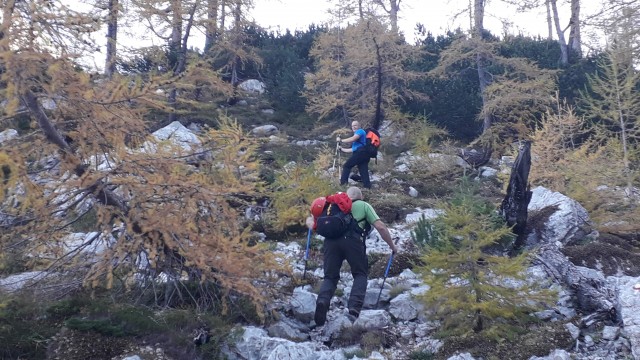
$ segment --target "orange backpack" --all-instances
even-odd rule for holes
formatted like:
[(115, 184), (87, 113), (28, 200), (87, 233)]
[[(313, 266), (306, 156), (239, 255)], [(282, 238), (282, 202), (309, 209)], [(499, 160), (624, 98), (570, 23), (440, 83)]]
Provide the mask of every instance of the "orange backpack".
[(368, 128), (364, 131), (366, 131), (366, 142), (364, 148), (367, 153), (368, 153), (370, 158), (377, 158), (378, 150), (380, 146), (380, 135), (378, 131), (374, 128)]

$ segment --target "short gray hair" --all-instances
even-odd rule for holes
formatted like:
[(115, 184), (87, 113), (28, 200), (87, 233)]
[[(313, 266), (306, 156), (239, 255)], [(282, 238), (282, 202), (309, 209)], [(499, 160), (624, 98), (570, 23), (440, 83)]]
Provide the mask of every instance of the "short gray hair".
[(358, 187), (353, 186), (348, 188), (346, 194), (353, 200), (363, 200), (363, 195), (361, 191)]

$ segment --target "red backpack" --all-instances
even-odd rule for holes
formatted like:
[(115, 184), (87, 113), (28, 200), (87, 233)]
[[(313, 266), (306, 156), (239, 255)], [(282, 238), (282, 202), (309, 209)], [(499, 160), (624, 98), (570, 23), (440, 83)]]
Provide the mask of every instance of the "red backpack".
[(340, 192), (335, 194), (328, 196), (322, 202), (322, 198), (316, 199), (313, 203), (311, 209), (315, 221), (314, 226), (314, 230), (320, 235), (326, 238), (333, 239), (341, 237), (351, 229), (354, 220), (351, 214), (352, 200), (348, 197), (346, 193)]

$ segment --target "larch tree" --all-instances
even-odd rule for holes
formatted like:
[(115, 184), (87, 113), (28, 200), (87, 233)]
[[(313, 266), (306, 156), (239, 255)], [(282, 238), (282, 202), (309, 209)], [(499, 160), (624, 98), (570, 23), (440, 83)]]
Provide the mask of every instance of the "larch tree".
[[(89, 42), (87, 35), (100, 29), (96, 19), (55, 2), (21, 1), (4, 1), (0, 38), (1, 93), (8, 103), (3, 109), (3, 120), (26, 114), (31, 121), (31, 127), (15, 139), (1, 143), (0, 166), (2, 170), (0, 185), (0, 253), (28, 256), (30, 268), (79, 276), (87, 286), (139, 286), (160, 285), (164, 290), (157, 300), (166, 305), (185, 290), (184, 281), (191, 281), (230, 293), (242, 293), (259, 302), (268, 294), (269, 288), (258, 288), (258, 279), (268, 280), (265, 273), (278, 268), (269, 252), (251, 242), (249, 230), (241, 224), (242, 210), (236, 207), (261, 189), (254, 152), (256, 145), (236, 123), (223, 117), (218, 128), (207, 131), (201, 137), (201, 146), (182, 147), (148, 137), (148, 124), (145, 118), (151, 109), (165, 107), (155, 91), (173, 80), (151, 74), (145, 80), (115, 75), (112, 80), (94, 79), (76, 65), (81, 55), (96, 47)], [(69, 243), (77, 222), (85, 222), (89, 232), (78, 241)], [(55, 107), (42, 105), (54, 101)]]
[[(133, 0), (138, 9), (138, 16), (146, 21), (148, 29), (154, 34), (167, 43), (168, 65), (173, 76), (177, 78), (181, 77), (185, 71), (187, 66), (188, 44), (190, 33), (194, 25), (196, 13), (202, 6), (202, 0), (172, 0), (168, 2), (155, 0)], [(169, 113), (169, 121), (173, 122), (177, 120), (178, 100), (178, 85), (173, 83), (170, 87), (167, 101), (171, 110)]]
[(383, 119), (400, 120), (404, 118), (397, 104), (406, 97), (420, 96), (408, 91), (407, 84), (422, 74), (407, 70), (404, 64), (415, 52), (397, 33), (393, 32), (376, 18), (368, 18), (342, 28), (334, 28), (320, 35), (314, 44), (311, 54), (316, 63), (316, 72), (305, 75), (305, 93), (307, 100), (307, 111), (322, 118), (336, 118), (346, 123), (354, 119), (379, 129)]
[(554, 106), (554, 94), (556, 86), (554, 71), (541, 69), (534, 63), (524, 58), (511, 58), (503, 56), (498, 52), (499, 42), (482, 39), (478, 33), (470, 37), (462, 36), (441, 53), (438, 64), (429, 74), (438, 77), (445, 77), (455, 75), (454, 70), (475, 65), (478, 74), (480, 95), (482, 99), (482, 106), (477, 118), (482, 122), (481, 140), (491, 140), (492, 144), (497, 141), (503, 144), (513, 140), (526, 138), (540, 116)]
[(418, 242), (423, 245), (422, 265), (418, 270), (431, 289), (420, 297), (426, 302), (426, 306), (433, 311), (443, 322), (443, 329), (458, 334), (466, 334), (470, 332), (491, 331), (498, 335), (509, 328), (509, 321), (517, 321), (530, 312), (543, 301), (548, 299), (549, 293), (531, 282), (527, 282), (526, 266), (528, 259), (525, 253), (511, 258), (500, 253), (512, 243), (512, 235), (510, 229), (499, 219), (492, 204), (485, 203), (474, 195), (473, 190), (468, 184), (464, 185), (451, 201), (441, 206), (444, 214), (435, 219), (421, 222), (413, 235)]
[[(248, 12), (253, 6), (253, 0), (225, 0), (220, 3), (218, 33), (215, 44), (208, 50), (207, 55), (215, 65), (217, 71), (228, 80), (232, 89), (232, 94), (228, 101), (233, 104), (237, 99), (237, 87), (242, 80), (240, 76), (242, 71), (247, 64), (252, 63), (260, 67), (262, 63), (261, 59), (256, 48), (248, 44), (248, 39), (247, 28), (253, 24), (247, 17)], [(230, 24), (226, 25), (228, 14), (233, 20)]]
[(640, 136), (640, 97), (637, 92), (640, 85), (640, 73), (636, 68), (638, 58), (639, 38), (636, 26), (640, 17), (640, 9), (636, 8), (625, 7), (620, 9), (619, 15), (609, 28), (609, 45), (604, 57), (599, 60), (598, 65), (599, 71), (594, 75), (589, 77), (590, 92), (584, 92), (581, 104), (587, 115), (596, 125), (597, 135), (603, 137), (599, 140), (606, 142), (610, 139), (617, 139), (621, 147), (621, 160), (625, 175), (626, 187), (630, 190), (633, 185), (633, 170), (631, 164), (631, 157)]

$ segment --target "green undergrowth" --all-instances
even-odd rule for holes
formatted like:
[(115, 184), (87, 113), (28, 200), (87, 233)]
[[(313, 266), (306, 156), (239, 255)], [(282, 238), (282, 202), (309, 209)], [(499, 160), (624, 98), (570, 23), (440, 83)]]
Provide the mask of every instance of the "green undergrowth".
[[(50, 301), (38, 294), (4, 295), (0, 296), (0, 359), (42, 359), (46, 358), (67, 359), (109, 358), (150, 345), (163, 349), (165, 355), (174, 359), (218, 359), (222, 344), (233, 325), (240, 323), (254, 323), (259, 321), (255, 309), (240, 297), (228, 297), (224, 311), (220, 304), (205, 309), (190, 303), (198, 292), (182, 293), (182, 302), (176, 301), (169, 306), (161, 307), (144, 304), (145, 296), (137, 296), (138, 304), (113, 292), (101, 291), (98, 293), (78, 292), (60, 300)], [(197, 347), (192, 340), (197, 329), (209, 329), (210, 342)]]

